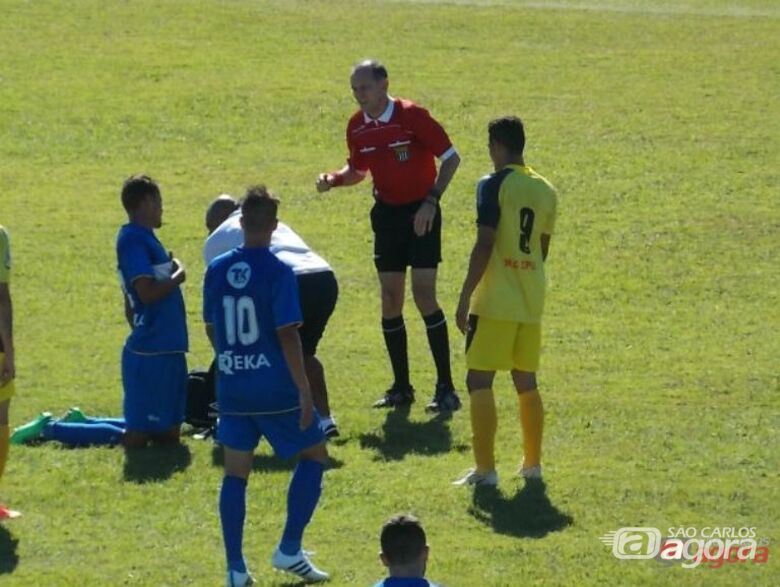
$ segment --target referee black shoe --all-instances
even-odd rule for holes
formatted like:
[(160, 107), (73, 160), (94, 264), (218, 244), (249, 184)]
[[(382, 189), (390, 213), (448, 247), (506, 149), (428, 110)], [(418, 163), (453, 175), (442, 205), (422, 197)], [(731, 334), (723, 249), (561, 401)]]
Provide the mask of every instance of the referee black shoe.
[(451, 384), (441, 383), (437, 383), (434, 395), (430, 403), (425, 408), (426, 412), (433, 413), (444, 413), (458, 411), (461, 407), (461, 402), (457, 394)]
[(410, 386), (403, 388), (394, 386), (385, 393), (384, 397), (380, 399), (373, 404), (373, 408), (393, 408), (410, 405), (414, 402), (414, 389)]

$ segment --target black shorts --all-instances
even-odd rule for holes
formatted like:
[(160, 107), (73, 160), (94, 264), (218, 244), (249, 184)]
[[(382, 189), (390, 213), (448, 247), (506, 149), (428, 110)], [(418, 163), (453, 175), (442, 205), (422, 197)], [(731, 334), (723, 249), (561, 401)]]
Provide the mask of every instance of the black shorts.
[(322, 337), (328, 321), (334, 310), (338, 295), (338, 284), (333, 271), (315, 272), (296, 276), (298, 282), (300, 303), (303, 319), (303, 323), (299, 330), (304, 355), (314, 356), (319, 342)]
[(431, 231), (422, 236), (417, 236), (414, 231), (414, 217), (422, 202), (396, 206), (387, 205), (377, 201), (371, 211), (371, 223), (374, 234), (374, 261), (378, 272), (405, 272), (407, 266), (414, 268), (436, 268), (441, 261), (441, 235), (442, 221), (441, 210), (438, 208)]

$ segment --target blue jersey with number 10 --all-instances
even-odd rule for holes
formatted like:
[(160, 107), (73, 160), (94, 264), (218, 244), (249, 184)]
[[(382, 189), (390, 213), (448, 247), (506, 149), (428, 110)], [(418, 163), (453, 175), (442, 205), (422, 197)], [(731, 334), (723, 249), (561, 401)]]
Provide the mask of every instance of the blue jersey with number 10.
[(299, 409), (298, 391), (284, 358), (276, 329), (302, 322), (296, 279), (292, 270), (273, 255), (268, 248), (249, 248), (239, 247), (214, 259), (207, 268), (204, 283), (204, 322), (213, 325), (217, 360), (217, 396), (220, 412), (232, 414), (281, 413)]

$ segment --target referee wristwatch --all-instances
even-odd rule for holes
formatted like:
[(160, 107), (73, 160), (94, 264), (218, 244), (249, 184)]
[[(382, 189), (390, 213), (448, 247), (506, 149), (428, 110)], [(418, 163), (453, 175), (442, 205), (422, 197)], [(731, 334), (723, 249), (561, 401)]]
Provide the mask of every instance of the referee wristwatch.
[(439, 201), (443, 193), (434, 186), (429, 191), (427, 195), (424, 200), (426, 202), (433, 205), (435, 207), (439, 207)]

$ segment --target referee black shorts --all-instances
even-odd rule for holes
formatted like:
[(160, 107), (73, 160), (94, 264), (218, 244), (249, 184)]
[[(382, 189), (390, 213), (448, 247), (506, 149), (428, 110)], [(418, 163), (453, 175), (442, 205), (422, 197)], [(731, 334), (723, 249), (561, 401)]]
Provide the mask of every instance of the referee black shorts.
[(374, 235), (374, 261), (378, 272), (405, 272), (406, 267), (419, 268), (436, 268), (441, 261), (441, 236), (442, 220), (441, 209), (437, 209), (431, 231), (422, 236), (417, 236), (414, 231), (414, 217), (423, 201), (405, 205), (393, 206), (376, 201), (371, 211), (371, 222)]
[(299, 330), (303, 354), (309, 356), (314, 356), (319, 342), (322, 337), (328, 321), (334, 310), (338, 295), (338, 283), (332, 270), (319, 272), (297, 275), (300, 303), (303, 319), (303, 323)]

